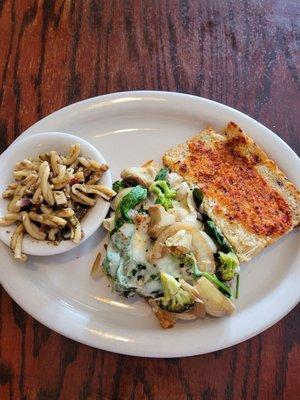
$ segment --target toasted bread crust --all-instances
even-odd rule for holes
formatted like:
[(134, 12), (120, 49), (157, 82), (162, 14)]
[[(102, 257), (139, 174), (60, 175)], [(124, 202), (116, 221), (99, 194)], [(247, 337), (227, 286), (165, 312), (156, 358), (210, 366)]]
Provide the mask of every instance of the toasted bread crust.
[(270, 160), (264, 151), (234, 123), (230, 122), (223, 133), (218, 133), (212, 128), (208, 128), (186, 142), (167, 152), (163, 158), (165, 165), (202, 189), (204, 196), (203, 207), (205, 212), (214, 220), (235, 249), (240, 261), (246, 261), (259, 252), (266, 246), (288, 232), (300, 223), (300, 193), (279, 168), (274, 161)]

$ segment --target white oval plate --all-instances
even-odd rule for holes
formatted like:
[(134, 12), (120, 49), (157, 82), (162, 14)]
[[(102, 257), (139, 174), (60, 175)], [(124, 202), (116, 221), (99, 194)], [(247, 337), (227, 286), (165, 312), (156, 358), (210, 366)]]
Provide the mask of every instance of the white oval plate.
[[(271, 326), (289, 312), (299, 302), (300, 256), (298, 249), (299, 230), (294, 231), (263, 252), (249, 263), (242, 266), (240, 293), (240, 299), (236, 302), (237, 312), (232, 317), (219, 319), (207, 318), (203, 320), (180, 322), (172, 330), (161, 330), (149, 307), (141, 299), (127, 300), (112, 293), (105, 277), (94, 281), (89, 274), (91, 265), (105, 238), (102, 228), (81, 245), (70, 252), (50, 257), (31, 257), (25, 266), (14, 262), (7, 247), (1, 243), (1, 255), (0, 278), (4, 287), (14, 300), (32, 316), (50, 328), (77, 341), (99, 348), (115, 352), (133, 355), (153, 357), (170, 357), (187, 356), (211, 352), (236, 344), (257, 334)], [(278, 164), (295, 184), (300, 186), (300, 161), (296, 154), (278, 137), (268, 129), (242, 113), (213, 101), (188, 95), (164, 92), (124, 92), (89, 99), (67, 107), (43, 119), (27, 130), (23, 135), (30, 135), (45, 131), (60, 131), (74, 134), (87, 140), (97, 148), (110, 165), (113, 178), (117, 178), (122, 168), (132, 165), (138, 165), (150, 159), (159, 160), (165, 150), (185, 140), (210, 124), (221, 130), (231, 119), (240, 125)]]
[[(1, 179), (0, 184), (0, 194), (4, 191), (8, 184), (14, 181), (12, 172), (17, 162), (29, 157), (37, 157), (41, 153), (55, 150), (61, 154), (68, 154), (71, 144), (79, 143), (81, 147), (81, 155), (95, 160), (101, 163), (105, 163), (105, 160), (97, 149), (85, 140), (70, 134), (58, 132), (46, 132), (38, 134), (32, 135), (27, 135), (16, 141), (1, 155), (0, 160)], [(23, 241), (23, 250), (26, 255), (48, 256), (65, 252), (71, 250), (80, 245), (100, 227), (110, 207), (108, 202), (101, 198), (98, 198), (95, 206), (90, 208), (84, 217), (81, 222), (82, 228), (84, 235), (80, 242), (76, 244), (70, 240), (65, 240), (56, 245), (48, 241), (40, 241), (33, 238), (26, 234)], [(0, 239), (9, 247), (12, 235), (16, 228), (16, 224), (0, 227)], [(112, 185), (111, 175), (108, 169), (103, 175), (101, 179), (101, 184), (111, 187)], [(0, 215), (2, 216), (7, 213), (8, 200), (0, 197)]]

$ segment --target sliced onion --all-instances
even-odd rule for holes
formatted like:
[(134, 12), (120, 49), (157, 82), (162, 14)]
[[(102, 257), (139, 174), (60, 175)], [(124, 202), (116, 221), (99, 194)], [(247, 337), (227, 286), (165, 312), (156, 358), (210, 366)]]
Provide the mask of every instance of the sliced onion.
[(116, 210), (116, 209), (125, 195), (127, 195), (132, 189), (132, 187), (128, 187), (120, 191), (113, 200), (111, 204), (111, 208), (114, 210)]
[(225, 315), (229, 315), (233, 313), (235, 309), (235, 305), (225, 296), (206, 278), (202, 276), (194, 287), (197, 291), (205, 306), (206, 312), (210, 315), (217, 317), (221, 317)]
[(178, 222), (167, 228), (159, 235), (153, 247), (150, 257), (152, 261), (162, 258), (166, 240), (170, 237), (175, 235), (179, 230), (184, 230), (192, 234), (192, 241), (191, 250), (194, 254), (200, 271), (206, 271), (211, 273), (215, 271), (215, 263), (213, 254), (207, 242), (198, 229), (194, 226), (190, 224)]
[(206, 232), (202, 231), (200, 232), (201, 234), (205, 239), (210, 248), (213, 253), (217, 253), (217, 247), (213, 240), (211, 238)]

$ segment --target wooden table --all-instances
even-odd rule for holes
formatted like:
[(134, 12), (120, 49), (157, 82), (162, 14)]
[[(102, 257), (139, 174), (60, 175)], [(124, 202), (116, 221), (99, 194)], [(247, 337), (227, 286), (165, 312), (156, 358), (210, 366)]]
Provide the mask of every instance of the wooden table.
[[(299, 31), (299, 7), (296, 0), (231, 0), (160, 1), (156, 0), (116, 1), (69, 0), (63, 1), (0, 0), (0, 147), (2, 151), (24, 130), (41, 118), (64, 106), (88, 97), (124, 90), (149, 89), (184, 92), (210, 98), (241, 110), (271, 128), (299, 153), (299, 61), (296, 57), (296, 36)], [(211, 354), (188, 358), (164, 360), (128, 357), (90, 348), (63, 337), (38, 323), (13, 302), (2, 288), (0, 295), (0, 399), (25, 399), (29, 400), (76, 399), (196, 400), (221, 399), (300, 399), (299, 307), (270, 329), (254, 338), (234, 347)]]

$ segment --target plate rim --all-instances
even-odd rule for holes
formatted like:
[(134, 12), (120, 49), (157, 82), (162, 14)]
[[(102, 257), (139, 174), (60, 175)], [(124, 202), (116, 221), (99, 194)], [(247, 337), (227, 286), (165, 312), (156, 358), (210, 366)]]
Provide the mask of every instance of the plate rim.
[[(136, 346), (125, 343), (117, 343), (114, 341), (110, 341), (103, 338), (99, 341), (95, 343), (95, 337), (90, 332), (83, 337), (82, 336), (60, 328), (52, 321), (34, 311), (28, 306), (22, 302), (22, 296), (18, 297), (9, 283), (2, 279), (2, 275), (0, 271), (0, 280), (3, 287), (9, 295), (21, 308), (38, 321), (52, 330), (76, 341), (96, 348), (121, 354), (145, 357), (162, 358), (185, 357), (209, 353), (234, 346), (257, 335), (268, 329), (275, 324), (291, 311), (296, 306), (300, 299), (300, 294), (294, 298), (294, 302), (289, 302), (289, 306), (284, 308), (275, 318), (272, 318), (268, 324), (260, 327), (248, 334), (241, 335), (239, 340), (234, 340), (226, 345), (223, 344), (208, 346), (207, 350), (201, 351), (193, 351), (185, 349), (174, 351), (174, 354), (154, 351), (147, 351), (138, 348), (139, 344)], [(238, 110), (216, 101), (193, 95), (168, 91), (158, 91), (141, 90), (137, 91), (133, 91), (117, 92), (88, 98), (69, 105), (53, 112), (26, 129), (16, 140), (25, 137), (34, 128), (39, 124), (61, 113), (68, 112), (74, 108), (84, 106), (90, 103), (98, 102), (131, 96), (138, 96), (151, 98), (151, 96), (175, 97), (179, 98), (186, 97), (198, 102), (204, 101), (235, 114), (239, 115), (255, 124), (267, 134), (277, 141), (279, 146), (284, 146), (291, 155), (293, 154), (294, 161), (300, 164), (300, 159), (294, 150), (282, 139), (267, 127), (262, 124), (251, 117)]]

